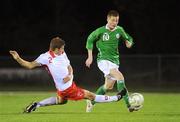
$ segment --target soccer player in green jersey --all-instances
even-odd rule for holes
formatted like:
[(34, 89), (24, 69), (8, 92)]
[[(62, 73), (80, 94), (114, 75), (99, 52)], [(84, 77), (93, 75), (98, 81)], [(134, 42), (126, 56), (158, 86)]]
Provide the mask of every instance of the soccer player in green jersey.
[[(116, 10), (112, 10), (108, 12), (107, 17), (107, 23), (106, 25), (99, 28), (94, 31), (89, 35), (87, 40), (86, 47), (88, 51), (88, 57), (85, 63), (88, 68), (89, 66), (89, 69), (93, 61), (93, 44), (96, 43), (96, 46), (98, 50), (97, 60), (98, 68), (104, 73), (105, 81), (104, 85), (100, 86), (96, 92), (96, 94), (100, 94), (102, 95), (106, 93), (108, 89), (109, 90), (113, 89), (115, 82), (117, 82), (117, 90), (120, 91), (124, 89), (128, 90), (126, 89), (124, 78), (123, 75), (119, 70), (119, 63), (120, 65), (119, 58), (119, 54), (118, 47), (119, 43), (124, 42), (127, 48), (131, 48), (133, 44), (133, 40), (131, 36), (125, 32), (125, 30), (120, 26), (118, 26), (119, 18), (119, 14)], [(130, 103), (129, 102), (129, 98), (128, 91), (125, 96), (123, 98), (126, 104), (129, 111), (131, 112), (135, 110), (135, 108), (131, 107)], [(95, 103), (96, 102), (87, 100), (87, 105), (86, 112), (91, 112)]]

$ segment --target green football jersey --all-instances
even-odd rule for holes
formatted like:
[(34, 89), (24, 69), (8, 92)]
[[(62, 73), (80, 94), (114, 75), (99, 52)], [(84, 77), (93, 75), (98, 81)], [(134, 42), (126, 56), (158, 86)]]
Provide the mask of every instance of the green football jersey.
[(88, 37), (86, 45), (87, 50), (88, 49), (93, 49), (93, 45), (96, 41), (96, 46), (99, 52), (98, 53), (97, 57), (97, 61), (104, 60), (108, 60), (118, 65), (119, 65), (119, 49), (118, 51), (119, 42), (127, 40), (128, 41), (133, 44), (133, 40), (131, 36), (125, 32), (123, 28), (119, 26), (118, 26), (112, 31), (110, 31), (106, 26), (102, 26), (104, 27), (101, 27), (92, 32)]

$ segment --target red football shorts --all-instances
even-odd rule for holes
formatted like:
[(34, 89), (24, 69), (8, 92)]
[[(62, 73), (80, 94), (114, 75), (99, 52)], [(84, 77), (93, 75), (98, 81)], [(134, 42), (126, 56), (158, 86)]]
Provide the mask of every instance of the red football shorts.
[(71, 86), (67, 89), (63, 91), (59, 91), (57, 90), (58, 97), (59, 95), (62, 99), (67, 100), (67, 99), (74, 100), (80, 100), (84, 98), (85, 92), (84, 94), (84, 89), (77, 87), (75, 83), (73, 82)]

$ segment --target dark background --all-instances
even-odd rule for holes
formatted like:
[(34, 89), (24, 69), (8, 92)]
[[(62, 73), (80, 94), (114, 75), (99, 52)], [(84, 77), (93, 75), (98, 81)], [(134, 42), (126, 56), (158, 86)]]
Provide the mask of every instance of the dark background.
[(75, 75), (74, 79), (79, 86), (84, 86), (88, 89), (94, 88), (96, 89), (103, 84), (104, 78), (102, 73), (98, 69), (95, 62), (92, 65), (91, 69), (86, 68), (84, 63), (86, 59), (86, 51), (85, 46), (87, 37), (93, 30), (106, 24), (106, 16), (108, 11), (112, 9), (119, 11), (120, 15), (120, 19), (119, 23), (134, 39), (135, 44), (131, 49), (127, 49), (124, 44), (120, 44), (121, 61), (120, 70), (124, 75), (128, 89), (140, 91), (161, 91), (180, 92), (180, 82), (179, 78), (180, 68), (180, 51), (179, 47), (180, 35), (180, 0), (96, 0), (4, 0), (0, 2), (0, 90), (34, 90), (32, 89), (43, 90), (51, 88), (54, 89), (54, 85), (52, 80), (44, 70), (39, 69), (27, 70), (19, 66), (10, 56), (8, 52), (10, 50), (17, 50), (21, 56), (23, 58), (30, 61), (35, 59), (40, 54), (47, 51), (49, 48), (49, 43), (52, 38), (58, 35), (66, 41), (66, 46), (65, 50), (68, 55), (74, 70)]
[(131, 50), (127, 50), (123, 45), (121, 48), (121, 53), (124, 54), (179, 54), (180, 52), (179, 46), (180, 36), (179, 31), (180, 33), (180, 4), (179, 0), (171, 0), (167, 1), (163, 0), (4, 0), (0, 2), (0, 55), (4, 56), (8, 55), (8, 49), (14, 49), (20, 51), (21, 54), (26, 55), (37, 55), (47, 50), (48, 50), (49, 44), (50, 39), (55, 36), (59, 36), (63, 38), (66, 42), (66, 52), (73, 55), (76, 54), (86, 54), (85, 44), (87, 37), (91, 32), (97, 28), (106, 24), (106, 16), (108, 11), (112, 9), (118, 10), (120, 13), (120, 20), (119, 25), (123, 26), (127, 33), (133, 36), (135, 42), (135, 46)]

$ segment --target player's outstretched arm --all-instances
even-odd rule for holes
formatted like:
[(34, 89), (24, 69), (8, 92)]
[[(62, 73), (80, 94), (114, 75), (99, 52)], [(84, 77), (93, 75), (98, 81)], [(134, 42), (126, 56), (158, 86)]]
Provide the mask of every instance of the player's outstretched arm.
[(41, 65), (35, 61), (30, 62), (25, 60), (21, 58), (17, 52), (15, 51), (10, 50), (9, 52), (16, 61), (22, 66), (29, 69), (35, 68), (36, 67)]

